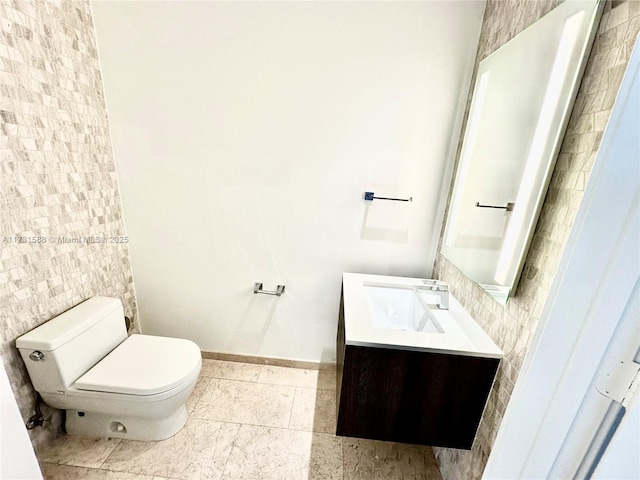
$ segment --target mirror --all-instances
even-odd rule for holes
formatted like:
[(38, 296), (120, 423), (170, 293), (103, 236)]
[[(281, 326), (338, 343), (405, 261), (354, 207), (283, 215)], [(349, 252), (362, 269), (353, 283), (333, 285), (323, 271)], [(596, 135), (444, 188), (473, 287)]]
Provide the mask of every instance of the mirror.
[(604, 2), (590, 0), (564, 2), (482, 61), (479, 65), (452, 195), (441, 253), (464, 273), (504, 305), (516, 287), (551, 175), (601, 13)]

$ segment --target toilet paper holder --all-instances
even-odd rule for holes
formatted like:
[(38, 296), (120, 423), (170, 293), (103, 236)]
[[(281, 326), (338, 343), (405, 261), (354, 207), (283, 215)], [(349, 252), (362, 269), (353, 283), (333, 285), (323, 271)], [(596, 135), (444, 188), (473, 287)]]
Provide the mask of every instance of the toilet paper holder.
[(260, 293), (261, 294), (280, 296), (284, 293), (285, 289), (285, 285), (277, 285), (277, 289), (275, 291), (271, 291), (263, 290), (263, 283), (259, 282), (254, 283), (254, 288), (253, 293), (256, 294)]

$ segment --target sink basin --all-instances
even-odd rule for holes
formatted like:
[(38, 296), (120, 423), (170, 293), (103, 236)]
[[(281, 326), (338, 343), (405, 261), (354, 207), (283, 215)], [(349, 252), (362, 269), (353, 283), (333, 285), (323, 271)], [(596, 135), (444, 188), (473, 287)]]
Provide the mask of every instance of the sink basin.
[(399, 286), (371, 283), (363, 284), (367, 295), (369, 315), (372, 325), (376, 328), (420, 332), (443, 333), (443, 330), (431, 312), (431, 307), (423, 295), (421, 296), (415, 287)]
[(492, 358), (503, 358), (503, 353), (500, 349), (460, 304), (453, 295), (449, 292), (449, 309), (441, 309), (437, 307), (439, 297), (427, 288), (436, 281), (426, 279), (350, 273), (343, 273), (343, 290), (345, 325), (345, 341), (347, 345), (355, 345), (377, 347), (386, 347)]

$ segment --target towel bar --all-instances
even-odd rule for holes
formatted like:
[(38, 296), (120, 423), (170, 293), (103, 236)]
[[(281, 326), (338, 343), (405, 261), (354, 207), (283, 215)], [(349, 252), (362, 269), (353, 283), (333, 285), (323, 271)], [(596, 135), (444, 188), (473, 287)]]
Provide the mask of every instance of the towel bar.
[(508, 202), (506, 206), (505, 206), (483, 205), (478, 202), (476, 202), (475, 206), (481, 208), (503, 209), (507, 211), (512, 211), (514, 206), (514, 203), (510, 202)]
[(374, 192), (365, 192), (364, 196), (364, 200), (368, 201), (372, 201), (375, 199), (386, 200), (397, 201), (408, 202), (412, 202), (412, 196), (407, 199), (398, 198), (384, 197), (378, 197), (374, 196)]

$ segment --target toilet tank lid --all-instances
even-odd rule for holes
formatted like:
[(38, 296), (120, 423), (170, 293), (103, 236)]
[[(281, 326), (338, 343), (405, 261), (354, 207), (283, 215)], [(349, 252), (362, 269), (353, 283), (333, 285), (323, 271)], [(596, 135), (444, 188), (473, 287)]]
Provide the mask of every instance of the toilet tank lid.
[(21, 349), (30, 349), (48, 351), (54, 350), (77, 336), (104, 318), (118, 309), (122, 309), (122, 304), (118, 298), (95, 296), (81, 303), (48, 321), (23, 335), (16, 340), (16, 348)]

